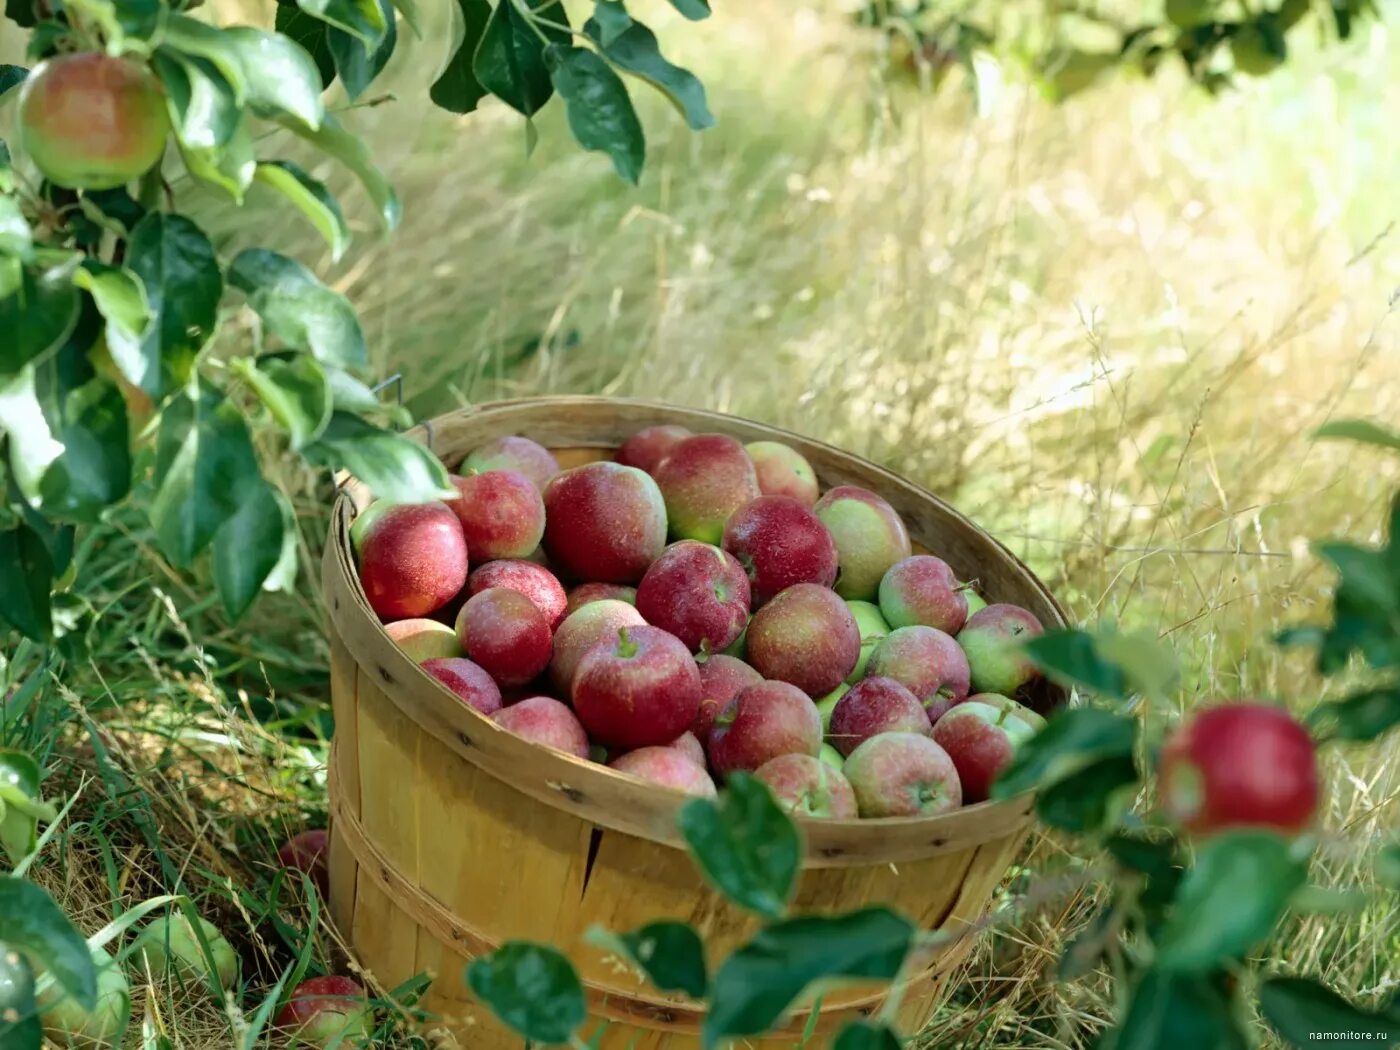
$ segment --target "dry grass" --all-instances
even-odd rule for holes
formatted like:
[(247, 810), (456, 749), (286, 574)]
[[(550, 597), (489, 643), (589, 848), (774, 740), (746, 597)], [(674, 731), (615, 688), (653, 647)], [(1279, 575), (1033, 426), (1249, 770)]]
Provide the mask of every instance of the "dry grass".
[[(1400, 278), (1394, 233), (1400, 154), (1384, 145), (1400, 96), (1400, 55), (1385, 33), (1212, 104), (1176, 80), (1114, 83), (1056, 109), (1011, 77), (975, 108), (955, 84), (934, 99), (882, 78), (870, 44), (837, 17), (766, 0), (663, 37), (708, 80), (721, 127), (697, 139), (658, 106), (645, 112), (652, 145), (644, 187), (626, 191), (598, 157), (575, 153), (557, 119), (545, 120), (540, 154), (526, 164), (518, 124), (495, 108), (463, 121), (427, 112), (419, 102), (440, 45), (405, 49), (390, 74), (401, 101), (353, 113), (402, 190), (406, 220), (396, 238), (377, 244), (364, 217), (361, 249), (327, 272), (359, 305), (384, 372), (403, 371), (412, 407), (425, 415), (464, 401), (535, 392), (597, 392), (651, 396), (749, 415), (833, 440), (921, 481), (959, 506), (1030, 562), (1081, 619), (1109, 618), (1168, 638), (1185, 667), (1180, 708), (1222, 696), (1269, 695), (1307, 706), (1327, 691), (1304, 660), (1269, 645), (1276, 628), (1317, 614), (1329, 583), (1306, 541), (1333, 532), (1373, 540), (1400, 475), (1393, 460), (1307, 438), (1328, 417), (1400, 418), (1400, 370), (1391, 300)], [(125, 700), (149, 690), (150, 708), (123, 708), (123, 768), (141, 783), (171, 860), (199, 866), (198, 885), (231, 899), (267, 838), (249, 817), (299, 822), (318, 795), (316, 734), (291, 752), (250, 715), (248, 696), (316, 697), (324, 657), (309, 599), (269, 601), (245, 629), (224, 624), (196, 589), (159, 575), (173, 602), (124, 589), (134, 568), (117, 563), (106, 586), (111, 617), (89, 668), (72, 670), (73, 688), (92, 688), (96, 667)], [(1054, 959), (1083, 902), (1025, 917), (983, 946), (928, 1038), (928, 1046), (1079, 1047), (1108, 1008), (1104, 981), (1052, 984)], [(1273, 949), (1280, 968), (1323, 973), (1347, 992), (1375, 997), (1400, 981), (1400, 914), (1392, 897), (1355, 916), (1300, 918)], [(1400, 768), (1393, 749), (1333, 757), (1328, 823), (1339, 836), (1317, 877), (1329, 886), (1365, 882), (1373, 840), (1396, 829)], [(217, 771), (149, 751), (161, 718), (184, 756), (240, 755)], [(321, 527), (318, 493), (290, 471), (313, 546)], [(1034, 868), (1076, 865), (1061, 842), (1039, 843)], [(227, 1046), (220, 1038), (173, 1026), (179, 1047)], [(276, 234), (308, 260), (320, 249), (282, 222)], [(102, 883), (89, 881), (88, 907), (111, 908)], [(214, 661), (207, 677), (189, 637)], [(150, 885), (160, 884), (160, 865), (145, 859)]]

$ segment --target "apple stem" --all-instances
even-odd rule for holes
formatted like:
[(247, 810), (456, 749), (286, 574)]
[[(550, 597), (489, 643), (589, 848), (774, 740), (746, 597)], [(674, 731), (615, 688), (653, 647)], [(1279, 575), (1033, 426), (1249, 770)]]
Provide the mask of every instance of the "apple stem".
[(618, 628), (618, 644), (616, 650), (617, 655), (623, 658), (631, 658), (636, 656), (639, 650), (639, 646), (631, 640), (625, 627)]

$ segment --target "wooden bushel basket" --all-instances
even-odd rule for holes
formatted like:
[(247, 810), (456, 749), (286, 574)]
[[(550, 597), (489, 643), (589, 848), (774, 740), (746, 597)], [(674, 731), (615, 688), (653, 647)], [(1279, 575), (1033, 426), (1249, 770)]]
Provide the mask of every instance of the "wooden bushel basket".
[[(699, 1046), (702, 1007), (682, 996), (657, 992), (618, 960), (582, 941), (594, 924), (622, 932), (662, 918), (690, 921), (702, 932), (714, 962), (752, 936), (757, 921), (709, 889), (685, 850), (675, 822), (686, 797), (523, 741), (460, 702), (391, 643), (360, 589), (348, 534), (352, 519), (369, 495), (352, 481), (336, 504), (323, 564), (323, 597), (330, 621), (331, 685), (336, 727), (330, 770), (332, 914), (365, 969), (389, 989), (426, 970), (437, 976), (421, 1004), (471, 1050), (518, 1049), (523, 1043), (469, 996), (462, 975), (469, 960), (515, 938), (552, 943), (571, 956), (585, 984), (592, 1017), (586, 1036), (607, 1021), (600, 1050), (681, 1050)], [(748, 440), (775, 439), (793, 446), (811, 462), (822, 485), (857, 484), (881, 493), (904, 518), (917, 548), (935, 551), (992, 600), (1024, 605), (1049, 629), (1064, 626), (1064, 612), (1041, 582), (1005, 548), (929, 493), (856, 456), (769, 426), (716, 413), (627, 400), (567, 397), (498, 402), (452, 413), (412, 432), (453, 468), (470, 450), (496, 435), (523, 434), (555, 450), (563, 467), (608, 457), (629, 435), (648, 425), (671, 423)], [(925, 930), (963, 931), (980, 919), (1030, 829), (1032, 797), (975, 805), (935, 818), (803, 821), (806, 857), (793, 904), (794, 912), (828, 912), (883, 902), (915, 918)], [(974, 940), (955, 937), (905, 985), (896, 1017), (903, 1030), (914, 1032), (927, 1020), (950, 973)], [(823, 1047), (845, 1022), (880, 1009), (889, 989), (851, 984), (823, 996), (812, 1045)], [(797, 1009), (776, 1033), (737, 1044), (762, 1050), (791, 1050), (810, 1021), (811, 1003)], [(1045, 685), (1041, 709), (1064, 698)]]

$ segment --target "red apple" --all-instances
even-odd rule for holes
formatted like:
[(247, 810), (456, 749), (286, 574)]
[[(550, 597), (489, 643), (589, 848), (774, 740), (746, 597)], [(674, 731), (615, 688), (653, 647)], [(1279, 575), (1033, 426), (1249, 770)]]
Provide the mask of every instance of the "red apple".
[(837, 548), (839, 568), (835, 589), (843, 598), (872, 601), (876, 599), (880, 581), (891, 566), (911, 554), (911, 545), (907, 529), (898, 514), (888, 502), (873, 492), (856, 486), (838, 486), (829, 490), (814, 506), (815, 512), (831, 534)]
[(970, 669), (971, 684), (979, 692), (992, 692), (1013, 697), (1019, 689), (1040, 678), (1038, 669), (1022, 650), (1023, 643), (1044, 632), (1037, 618), (1025, 609), (1004, 602), (987, 606), (970, 617), (956, 639), (965, 653)]
[(328, 832), (323, 829), (312, 829), (297, 834), (283, 844), (278, 851), (278, 859), (282, 868), (303, 873), (310, 876), (324, 899), (329, 898), (329, 850)]
[(493, 587), (503, 587), (517, 591), (531, 600), (544, 616), (551, 630), (555, 629), (564, 617), (567, 604), (566, 592), (556, 577), (546, 568), (534, 562), (522, 560), (499, 560), (480, 565), (469, 574), (467, 585), (468, 597)]
[(847, 757), (860, 744), (871, 737), (888, 732), (930, 733), (931, 724), (922, 704), (910, 691), (894, 679), (876, 676), (864, 679), (849, 689), (836, 703), (831, 715), (826, 739)]
[(819, 758), (794, 753), (779, 756), (769, 760), (756, 770), (755, 776), (768, 785), (775, 799), (786, 810), (799, 816), (821, 819), (851, 819), (858, 815), (856, 800), (851, 786), (841, 771)]
[(957, 809), (962, 803), (962, 789), (957, 770), (950, 756), (941, 746), (923, 734), (896, 732), (882, 734), (866, 740), (847, 757), (843, 772), (853, 788), (861, 817), (872, 818), (887, 817), (931, 816)]
[(503, 704), (501, 691), (495, 681), (487, 671), (472, 661), (464, 658), (440, 658), (423, 661), (422, 668), (447, 687), (465, 703), (482, 714), (489, 716), (500, 710)]
[(753, 464), (742, 444), (733, 438), (719, 434), (701, 434), (682, 440), (672, 447), (655, 471), (656, 483), (664, 497), (670, 533), (676, 539), (692, 539), (712, 544), (720, 542), (726, 522), (735, 511), (761, 494)]
[(849, 608), (834, 592), (817, 584), (803, 583), (786, 589), (754, 614), (747, 630), (747, 653), (750, 663), (767, 679), (789, 682), (813, 697), (823, 696), (842, 683), (859, 659), (861, 644), (859, 629)]
[(561, 623), (554, 637), (550, 673), (552, 680), (564, 695), (569, 695), (578, 663), (589, 650), (601, 642), (615, 640), (618, 628), (644, 625), (645, 621), (633, 606), (618, 600), (599, 600), (587, 604), (567, 616)]
[(734, 657), (722, 654), (713, 654), (700, 663), (701, 697), (696, 718), (690, 729), (703, 746), (708, 742), (711, 727), (715, 718), (743, 688), (763, 682), (763, 677), (749, 665)]
[(830, 588), (837, 576), (837, 551), (830, 534), (812, 510), (786, 495), (761, 496), (740, 508), (729, 518), (724, 530), (723, 547), (742, 565), (752, 584), (754, 606), (761, 606), (785, 589), (799, 583), (811, 583)]
[(627, 752), (609, 763), (611, 768), (657, 785), (671, 788), (698, 797), (715, 798), (717, 793), (714, 783), (701, 765), (697, 765), (690, 757), (673, 747), (650, 746)]
[(1159, 760), (1158, 797), (1163, 810), (1187, 831), (1202, 835), (1239, 827), (1269, 828), (1291, 835), (1310, 825), (1320, 800), (1315, 745), (1306, 729), (1285, 710), (1267, 703), (1250, 701), (1217, 706), (1193, 713), (1166, 741)]
[(647, 571), (637, 589), (636, 607), (648, 623), (674, 634), (693, 652), (716, 652), (731, 644), (744, 630), (748, 620), (750, 593), (749, 580), (737, 561), (719, 548), (692, 540), (683, 540), (669, 546)]
[(599, 582), (582, 583), (568, 591), (565, 615), (571, 614), (579, 608), (591, 602), (610, 599), (636, 606), (636, 588), (624, 585)]
[(477, 448), (464, 459), (458, 470), (463, 476), (501, 470), (514, 471), (526, 476), (540, 491), (559, 470), (558, 461), (548, 449), (533, 440), (521, 436), (511, 435), (496, 438)]
[(667, 530), (666, 507), (655, 482), (644, 471), (610, 462), (594, 462), (562, 472), (550, 481), (543, 494), (547, 514), (543, 544), (552, 564), (572, 579), (631, 584), (637, 582), (664, 548)]
[(886, 621), (894, 628), (921, 625), (932, 627), (954, 636), (961, 630), (968, 616), (968, 602), (964, 588), (946, 562), (932, 555), (916, 555), (899, 561), (886, 572), (879, 586), (879, 606)]
[(354, 1046), (372, 1035), (372, 1014), (363, 987), (352, 978), (341, 976), (323, 976), (306, 980), (297, 986), (289, 999), (275, 1015), (274, 1026), (289, 1035), (292, 1046), (308, 1046), (321, 1048)]
[(470, 659), (483, 668), (500, 686), (519, 686), (531, 681), (545, 669), (551, 658), (551, 633), (544, 616), (530, 599), (516, 591), (496, 586), (480, 592), (469, 599), (458, 616), (456, 630), (462, 648)]
[(759, 441), (745, 446), (754, 464), (761, 492), (765, 495), (788, 496), (810, 508), (818, 499), (819, 489), (815, 473), (809, 462), (792, 448), (779, 442)]
[(867, 675), (893, 678), (911, 691), (925, 707), (931, 721), (935, 722), (947, 709), (964, 700), (968, 695), (970, 674), (966, 657), (955, 639), (934, 628), (919, 625), (895, 629), (875, 645), (867, 664)]
[(467, 546), (458, 518), (446, 504), (437, 501), (421, 504), (395, 504), (377, 500), (357, 517), (351, 529), (351, 540), (359, 560), (360, 581), (370, 606), (383, 622), (425, 616), (452, 599), (464, 585), (468, 568)]
[(408, 657), (419, 663), (438, 658), (448, 658), (461, 656), (461, 647), (456, 632), (450, 627), (436, 620), (424, 618), (414, 618), (385, 624), (385, 632)]
[(716, 718), (711, 729), (707, 750), (712, 771), (722, 776), (736, 770), (754, 771), (770, 760), (784, 754), (796, 753), (817, 756), (822, 742), (821, 719), (811, 699), (794, 686), (779, 681), (767, 681), (744, 688)]
[(1035, 733), (1029, 722), (1018, 716), (1016, 709), (1022, 706), (1012, 701), (996, 705), (969, 699), (948, 711), (934, 724), (931, 736), (950, 756), (959, 774), (965, 805), (988, 799), (994, 779), (1009, 765), (1019, 747)]
[(539, 490), (525, 474), (507, 470), (494, 470), (464, 477), (453, 476), (452, 483), (461, 495), (448, 503), (460, 521), (467, 545), (470, 561), (474, 564), (499, 559), (524, 559), (539, 546), (545, 530), (545, 507)]
[(505, 707), (490, 717), (503, 728), (527, 740), (585, 759), (590, 758), (590, 743), (584, 727), (567, 705), (551, 697), (534, 696)]
[(692, 436), (692, 432), (685, 427), (677, 425), (656, 425), (639, 431), (624, 442), (617, 452), (616, 461), (621, 464), (640, 469), (649, 474), (654, 474), (657, 467), (674, 446), (684, 439)]
[(689, 728), (697, 713), (701, 686), (698, 669), (688, 649), (673, 635), (652, 625), (619, 628), (610, 644), (598, 644), (582, 656), (573, 677), (571, 694), (575, 711), (593, 739), (610, 747), (630, 749), (667, 744)]

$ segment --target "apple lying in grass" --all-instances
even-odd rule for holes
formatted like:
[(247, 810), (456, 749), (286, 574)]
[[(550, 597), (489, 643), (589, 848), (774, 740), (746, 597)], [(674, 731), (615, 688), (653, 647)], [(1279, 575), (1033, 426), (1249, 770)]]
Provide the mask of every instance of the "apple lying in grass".
[(1184, 829), (1202, 835), (1239, 827), (1260, 827), (1290, 834), (1304, 830), (1312, 821), (1320, 798), (1315, 744), (1307, 730), (1284, 709), (1264, 702), (1240, 702), (1198, 710), (1173, 732), (1164, 745), (1159, 760), (1158, 797), (1163, 810)]
[(446, 504), (439, 501), (420, 504), (397, 504), (378, 500), (358, 515), (351, 528), (351, 541), (358, 558), (360, 582), (371, 607), (383, 622), (426, 616), (453, 598), (465, 584), (468, 567), (467, 545), (458, 517)]
[(955, 636), (962, 628), (968, 616), (968, 602), (963, 586), (946, 562), (932, 555), (916, 555), (904, 559), (892, 566), (883, 577), (879, 586), (879, 607), (889, 625), (895, 628), (918, 625), (932, 627)]
[(531, 600), (544, 616), (551, 630), (556, 629), (566, 613), (567, 596), (562, 584), (547, 568), (530, 560), (492, 560), (470, 572), (467, 583), (468, 597), (492, 587), (505, 587), (519, 592)]
[(830, 533), (837, 548), (839, 569), (834, 589), (842, 598), (872, 601), (876, 599), (880, 582), (890, 567), (911, 554), (910, 538), (902, 519), (886, 500), (871, 491), (855, 486), (844, 485), (832, 488), (816, 502), (814, 511)]
[(536, 550), (545, 534), (545, 508), (540, 491), (528, 477), (518, 472), (506, 470), (495, 470), (463, 477), (453, 476), (452, 483), (460, 495), (447, 503), (459, 520), (467, 544), (469, 561), (474, 564), (500, 559), (523, 559)]
[(356, 981), (348, 977), (331, 975), (308, 979), (299, 984), (274, 1017), (274, 1026), (288, 1036), (290, 1045), (322, 1048), (339, 1047), (351, 1048), (368, 1039), (373, 1033), (372, 1016), (364, 988)]
[(744, 630), (748, 621), (750, 598), (749, 580), (736, 558), (717, 547), (691, 540), (683, 540), (669, 546), (649, 568), (637, 588), (636, 607), (646, 622), (676, 635), (692, 652), (716, 652), (731, 644)]
[(952, 636), (931, 627), (917, 625), (895, 629), (874, 647), (866, 669), (867, 676), (882, 676), (892, 678), (908, 688), (923, 704), (931, 722), (935, 722), (949, 708), (965, 699), (970, 689), (970, 670), (963, 650)]
[(745, 448), (753, 462), (762, 494), (789, 497), (810, 508), (819, 496), (818, 482), (812, 466), (800, 453), (785, 444), (771, 441), (759, 441), (747, 444)]
[(569, 695), (578, 663), (589, 650), (601, 642), (613, 640), (619, 628), (643, 625), (645, 621), (633, 605), (614, 599), (602, 599), (584, 605), (564, 619), (555, 633), (550, 668), (550, 676), (562, 695)]
[[(130, 983), (121, 966), (104, 948), (91, 948), (90, 953), (97, 977), (97, 992), (95, 1007), (88, 1011), (56, 981), (37, 993), (36, 1003), (44, 1033), (53, 1044), (76, 1048), (101, 1048), (116, 1047), (129, 1026), (131, 1003)], [(0, 1009), (0, 1037), (7, 1036), (4, 1011)], [(4, 998), (4, 982), (0, 979), (0, 999)], [(0, 1038), (0, 1045), (11, 1045)]]
[(324, 829), (311, 829), (299, 833), (288, 840), (278, 849), (279, 865), (290, 872), (301, 872), (311, 877), (323, 899), (329, 898), (329, 843), (328, 832)]
[(644, 471), (611, 462), (595, 462), (556, 474), (542, 494), (546, 511), (544, 546), (551, 563), (571, 579), (634, 585), (664, 549), (667, 532), (667, 511), (656, 482)]
[(548, 449), (533, 440), (518, 435), (509, 435), (493, 439), (474, 450), (464, 459), (458, 469), (459, 474), (465, 476), (503, 470), (516, 472), (528, 478), (541, 491), (549, 480), (560, 471), (558, 461)]
[(1040, 677), (1037, 667), (1021, 649), (1024, 643), (1044, 632), (1037, 618), (1027, 610), (1010, 604), (998, 603), (987, 606), (969, 618), (956, 639), (967, 657), (972, 687), (979, 692), (990, 692), (1011, 696)]
[(928, 734), (931, 727), (930, 720), (918, 698), (900, 683), (891, 678), (877, 676), (866, 678), (851, 687), (834, 706), (827, 732), (827, 741), (848, 757), (856, 747), (871, 737), (887, 732), (904, 732)]
[(427, 660), (422, 665), (423, 669), (445, 685), (465, 703), (482, 714), (490, 716), (503, 707), (502, 693), (496, 682), (484, 668), (469, 659), (458, 657)]
[(575, 714), (567, 705), (551, 697), (536, 696), (523, 699), (502, 709), (490, 717), (503, 728), (529, 741), (585, 759), (590, 758), (590, 742), (586, 731)]
[(779, 756), (769, 760), (756, 770), (755, 776), (766, 784), (781, 807), (795, 815), (812, 818), (852, 819), (858, 815), (854, 791), (839, 768), (811, 755), (793, 753)]
[(636, 604), (636, 588), (627, 585), (598, 582), (589, 582), (577, 586), (568, 591), (565, 612), (566, 617), (582, 606), (591, 602), (610, 599), (624, 602), (632, 605)]
[(767, 681), (744, 688), (717, 716), (711, 729), (707, 750), (711, 769), (721, 777), (735, 770), (754, 771), (769, 760), (784, 754), (795, 753), (817, 756), (822, 742), (822, 732), (820, 716), (810, 698), (794, 686), (780, 681)]
[(800, 583), (812, 583), (829, 588), (835, 580), (837, 572), (837, 553), (831, 535), (809, 507), (788, 496), (767, 495), (745, 504), (731, 515), (724, 527), (722, 545), (743, 566), (752, 586), (754, 608), (760, 607), (787, 588)]
[(700, 674), (691, 653), (677, 637), (652, 625), (620, 628), (609, 643), (600, 643), (583, 655), (573, 676), (571, 694), (574, 708), (592, 740), (614, 748), (632, 749), (669, 743), (691, 726), (697, 714), (700, 696)]
[(551, 632), (544, 616), (530, 599), (516, 591), (501, 586), (484, 590), (470, 598), (459, 613), (456, 630), (462, 650), (501, 686), (518, 686), (530, 682), (548, 666), (552, 652)]
[(850, 610), (833, 591), (815, 584), (803, 583), (786, 589), (754, 614), (747, 629), (747, 653), (749, 661), (764, 678), (792, 683), (812, 697), (825, 695), (842, 683), (854, 667), (860, 655), (860, 634)]
[(616, 461), (621, 464), (639, 469), (654, 475), (657, 467), (676, 444), (693, 434), (688, 428), (678, 425), (657, 425), (640, 430), (625, 441), (616, 453)]
[(702, 764), (696, 764), (690, 756), (675, 747), (650, 746), (627, 752), (609, 763), (609, 767), (655, 784), (671, 788), (696, 797), (714, 798), (717, 794), (716, 787)]
[(970, 698), (942, 715), (933, 726), (931, 737), (948, 753), (957, 769), (963, 792), (963, 804), (970, 804), (986, 800), (996, 778), (1011, 762), (1016, 752), (1036, 731), (1032, 720), (1040, 717), (1012, 700), (987, 694), (977, 694), (985, 699), (975, 700)]
[(872, 737), (861, 744), (847, 757), (843, 771), (856, 796), (860, 816), (865, 818), (931, 816), (952, 811), (962, 805), (962, 787), (957, 770), (950, 756), (939, 744), (923, 734), (892, 732)]
[[(198, 934), (183, 913), (176, 913), (157, 920), (148, 925), (138, 939), (137, 944), (145, 965), (156, 979), (168, 979), (178, 984), (207, 987), (211, 976), (223, 992), (236, 988), (239, 974), (239, 959), (233, 948), (213, 924), (200, 917)], [(209, 950), (207, 955), (200, 944), (200, 934)]]
[(703, 746), (707, 743), (714, 719), (742, 689), (763, 681), (763, 676), (751, 666), (739, 659), (725, 654), (713, 654), (698, 664), (701, 685), (700, 700), (696, 716), (690, 730)]
[(671, 536), (677, 539), (691, 539), (719, 545), (727, 521), (736, 510), (761, 495), (754, 466), (742, 444), (732, 437), (719, 434), (701, 434), (683, 439), (673, 446), (655, 470), (656, 483), (663, 496)]

